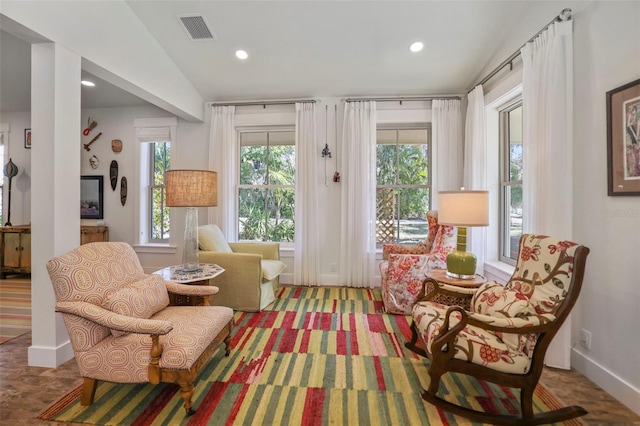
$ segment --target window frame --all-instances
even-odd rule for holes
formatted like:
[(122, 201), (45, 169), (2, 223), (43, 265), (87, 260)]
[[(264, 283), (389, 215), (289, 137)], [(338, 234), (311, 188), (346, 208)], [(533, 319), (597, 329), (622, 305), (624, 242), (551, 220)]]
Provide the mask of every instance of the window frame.
[[(418, 189), (422, 188), (427, 189), (429, 194), (428, 199), (428, 204), (426, 208), (427, 213), (430, 209), (432, 204), (433, 191), (432, 190), (433, 156), (432, 127), (430, 123), (385, 123), (376, 125), (376, 148), (378, 144), (377, 131), (387, 131), (391, 130), (396, 132), (396, 145), (399, 145), (399, 132), (402, 130), (426, 130), (427, 140), (426, 142), (428, 155), (427, 161), (428, 173), (427, 179), (429, 184), (425, 185), (409, 184), (379, 185), (376, 180), (376, 192), (375, 197), (377, 201), (377, 193), (378, 189), (393, 189), (397, 190), (404, 189)], [(381, 249), (384, 244), (403, 244), (399, 241), (400, 233), (400, 229), (398, 216), (396, 210), (394, 219), (396, 222), (396, 237), (394, 242), (386, 242), (382, 243), (378, 242), (376, 237), (376, 248)], [(400, 158), (397, 150), (396, 161), (396, 170), (399, 170)], [(377, 237), (377, 225), (376, 227), (376, 235)], [(398, 177), (396, 173), (396, 182)], [(415, 144), (418, 145), (426, 145), (424, 144)]]
[[(499, 154), (500, 158), (499, 162), (500, 166), (499, 175), (499, 229), (498, 252), (498, 259), (502, 262), (515, 267), (517, 260), (505, 255), (506, 244), (510, 242), (510, 215), (508, 209), (506, 191), (514, 185), (518, 185), (522, 186), (523, 180), (511, 180), (510, 168), (511, 164), (510, 159), (511, 141), (510, 137), (509, 114), (518, 108), (523, 108), (523, 101), (521, 94), (498, 108), (499, 126)], [(524, 162), (524, 150), (522, 162)]]
[[(162, 202), (166, 209), (166, 193), (164, 193), (166, 177), (166, 171), (170, 170), (171, 158), (171, 141), (157, 141), (155, 142), (144, 142), (149, 145), (147, 157), (148, 165), (148, 172), (147, 209), (148, 215), (146, 223), (148, 235), (148, 242), (151, 244), (169, 244), (171, 232), (170, 234), (171, 225), (170, 210), (167, 214), (169, 215), (169, 238), (153, 238), (153, 195), (156, 189), (163, 189)], [(169, 159), (167, 163), (165, 154), (164, 164), (163, 183), (158, 185), (155, 181), (155, 150), (156, 144), (161, 144), (165, 146), (164, 151), (168, 151), (166, 146), (168, 143)], [(162, 218), (161, 222), (165, 222)]]
[[(289, 132), (293, 133), (294, 139), (293, 147), (296, 148), (295, 137), (295, 126), (289, 125), (274, 125), (272, 126), (260, 126), (236, 127), (237, 153), (237, 184), (235, 190), (235, 217), (237, 228), (237, 241), (248, 242), (255, 240), (250, 240), (240, 239), (240, 193), (241, 189), (292, 189), (294, 192), (294, 203), (293, 210), (295, 213), (295, 195), (296, 185), (279, 185), (270, 184), (250, 185), (241, 183), (242, 159), (242, 134), (251, 133), (267, 133), (267, 145), (259, 144), (255, 146), (268, 146), (269, 142), (269, 134), (274, 133)], [(295, 232), (293, 241), (283, 241), (259, 240), (266, 242), (275, 242), (279, 243), (281, 248), (295, 248)], [(268, 167), (267, 163), (267, 171), (265, 175), (266, 182), (269, 182)], [(295, 165), (297, 174), (298, 159), (296, 150), (296, 160)], [(295, 214), (293, 219), (295, 222)]]

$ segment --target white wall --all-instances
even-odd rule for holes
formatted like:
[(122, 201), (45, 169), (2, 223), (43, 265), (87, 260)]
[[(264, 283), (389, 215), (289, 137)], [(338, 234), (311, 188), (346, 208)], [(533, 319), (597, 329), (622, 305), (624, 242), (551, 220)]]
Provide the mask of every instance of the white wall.
[[(0, 122), (9, 125), (8, 142), (5, 154), (5, 164), (11, 158), (18, 168), (18, 173), (12, 180), (11, 211), (11, 221), (12, 225), (22, 225), (30, 223), (31, 205), (31, 149), (24, 149), (24, 130), (31, 127), (30, 112), (6, 112), (1, 115)], [(8, 181), (3, 175), (5, 180), (3, 191), (3, 207), (5, 212), (3, 226), (7, 219)], [(0, 169), (4, 167), (3, 163), (0, 167)]]
[(607, 161), (606, 92), (640, 78), (640, 2), (593, 2), (574, 19), (574, 239), (592, 249), (587, 262), (587, 268), (583, 291), (574, 314), (573, 335), (578, 337), (582, 328), (592, 333), (592, 348), (588, 350), (578, 345), (574, 348), (571, 364), (622, 402), (640, 414), (640, 334), (637, 329), (640, 322), (640, 196), (607, 197)]

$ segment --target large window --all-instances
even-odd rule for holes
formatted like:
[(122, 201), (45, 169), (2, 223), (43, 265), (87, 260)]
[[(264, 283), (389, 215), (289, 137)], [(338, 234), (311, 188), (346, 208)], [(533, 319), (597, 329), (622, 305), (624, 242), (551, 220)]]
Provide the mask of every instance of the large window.
[(377, 219), (376, 227), (378, 244), (389, 243), (418, 243), (425, 240), (428, 230), (426, 215), (430, 205), (430, 130), (426, 128), (388, 128), (377, 130), (377, 190), (376, 197)]
[(169, 209), (166, 205), (165, 194), (165, 174), (170, 165), (170, 142), (151, 142), (149, 148), (149, 192), (149, 210), (151, 214), (149, 219), (149, 241), (152, 243), (161, 243), (169, 241), (170, 226), (169, 213)]
[(289, 129), (283, 130), (240, 131), (240, 140), (240, 174), (238, 200), (238, 239), (281, 242), (294, 242), (294, 235), (295, 153), (295, 131)]
[(519, 238), (522, 234), (522, 221), (523, 217), (522, 200), (522, 176), (523, 154), (523, 127), (522, 102), (520, 98), (500, 111), (500, 134), (501, 166), (500, 179), (501, 183), (500, 204), (501, 208), (500, 227), (500, 260), (514, 265), (517, 259)]

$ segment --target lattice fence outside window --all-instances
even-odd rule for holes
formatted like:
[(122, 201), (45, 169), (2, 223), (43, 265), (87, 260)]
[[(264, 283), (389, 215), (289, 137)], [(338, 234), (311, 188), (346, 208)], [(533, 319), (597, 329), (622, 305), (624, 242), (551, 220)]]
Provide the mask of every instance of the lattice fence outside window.
[(378, 189), (377, 194), (376, 217), (377, 221), (376, 226), (376, 241), (380, 244), (396, 242), (396, 222), (394, 217), (395, 215), (395, 189)]

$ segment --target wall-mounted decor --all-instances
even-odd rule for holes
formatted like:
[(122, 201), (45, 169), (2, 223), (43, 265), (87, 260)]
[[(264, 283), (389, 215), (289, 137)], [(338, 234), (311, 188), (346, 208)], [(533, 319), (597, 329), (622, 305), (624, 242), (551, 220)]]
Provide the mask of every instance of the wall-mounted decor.
[(113, 190), (115, 191), (117, 185), (118, 175), (118, 165), (117, 161), (113, 160), (112, 161), (110, 165), (110, 181), (112, 189)]
[(112, 150), (114, 153), (118, 153), (122, 151), (122, 149), (123, 145), (121, 140), (117, 139), (113, 139), (112, 142)]
[(83, 135), (86, 136), (88, 136), (93, 129), (97, 126), (97, 122), (91, 119), (91, 117), (88, 118), (87, 126), (83, 131)]
[(625, 195), (640, 195), (640, 80), (636, 80), (612, 90), (606, 93), (607, 122), (608, 186), (608, 196)]
[(120, 189), (121, 203), (123, 207), (126, 204), (127, 196), (127, 181), (126, 177), (123, 176), (121, 179), (121, 187)]
[(99, 165), (99, 160), (94, 154), (89, 160), (90, 165), (93, 169), (97, 169)]
[(89, 143), (85, 144), (84, 143), (84, 148), (86, 151), (90, 151), (90, 145), (94, 143), (95, 141), (99, 139), (99, 138), (102, 134), (102, 132), (98, 133)]
[(31, 149), (32, 133), (30, 128), (24, 130), (24, 147), (27, 149)]
[(3, 226), (12, 226), (10, 221), (11, 211), (11, 201), (12, 181), (13, 177), (17, 176), (19, 170), (17, 166), (13, 163), (11, 157), (9, 161), (4, 166), (4, 174), (8, 179), (8, 202), (7, 217), (7, 221)]
[(80, 201), (81, 219), (103, 219), (103, 176), (81, 176), (81, 193)]

